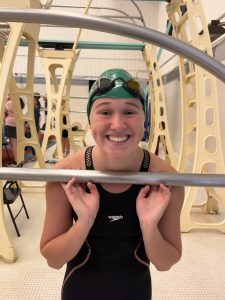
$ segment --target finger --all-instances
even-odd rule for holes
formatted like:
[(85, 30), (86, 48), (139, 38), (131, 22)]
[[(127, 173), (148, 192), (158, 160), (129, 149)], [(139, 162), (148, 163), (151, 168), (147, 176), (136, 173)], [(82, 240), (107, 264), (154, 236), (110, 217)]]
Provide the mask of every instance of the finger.
[(153, 192), (158, 190), (159, 188), (159, 186), (157, 185), (152, 185), (150, 188), (150, 192)]
[(98, 191), (96, 185), (91, 182), (87, 182), (87, 186), (89, 190), (90, 193), (93, 194), (97, 195), (98, 193)]
[(168, 186), (164, 185), (165, 184), (160, 184), (159, 186), (161, 190), (166, 192), (170, 192), (170, 188), (172, 187)]
[(61, 185), (64, 190), (65, 191), (67, 184), (68, 183), (61, 183)]
[(86, 193), (86, 192), (83, 187), (82, 185), (78, 184), (76, 186), (77, 191), (78, 191), (80, 196), (83, 197)]
[(75, 177), (74, 177), (68, 181), (68, 183), (73, 184), (77, 183), (77, 182)]
[(78, 184), (75, 177), (74, 177), (68, 181), (67, 186), (67, 187), (71, 189), (72, 187), (76, 187), (77, 183)]
[[(78, 184), (80, 184), (80, 185), (83, 189), (84, 191), (86, 188), (86, 183), (84, 182)], [(75, 169), (77, 170), (82, 170), (82, 168), (80, 167), (78, 168)]]

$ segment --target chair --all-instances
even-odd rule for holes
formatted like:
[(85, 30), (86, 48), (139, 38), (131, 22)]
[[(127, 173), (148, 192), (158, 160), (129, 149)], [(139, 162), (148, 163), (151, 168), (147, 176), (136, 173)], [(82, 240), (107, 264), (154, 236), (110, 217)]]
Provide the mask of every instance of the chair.
[(7, 155), (4, 155), (4, 151), (2, 151), (2, 158), (4, 163), (4, 159), (5, 160), (5, 164), (9, 163), (14, 159), (12, 159), (7, 146), (8, 146), (9, 143), (8, 142), (5, 135), (4, 128), (3, 126), (2, 131), (2, 147), (4, 147), (5, 153)]
[[(20, 236), (20, 233), (18, 227), (16, 223), (16, 219), (22, 211), (23, 210), (24, 210), (27, 218), (28, 220), (29, 218), (28, 212), (22, 195), (21, 189), (19, 186), (18, 182), (15, 180), (7, 180), (3, 187), (3, 202), (7, 207), (14, 226), (18, 237)], [(18, 212), (14, 215), (10, 206), (10, 205), (14, 203), (19, 196), (20, 199), (22, 204)], [(17, 167), (22, 167), (24, 163), (20, 163)]]

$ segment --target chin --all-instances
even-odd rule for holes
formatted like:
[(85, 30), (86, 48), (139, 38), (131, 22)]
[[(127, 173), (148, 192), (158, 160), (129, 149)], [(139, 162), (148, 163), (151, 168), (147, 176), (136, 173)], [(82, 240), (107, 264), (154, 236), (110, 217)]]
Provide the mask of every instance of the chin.
[(125, 158), (128, 153), (131, 147), (130, 145), (118, 145), (120, 146), (115, 146), (107, 147), (106, 151), (113, 157), (115, 158), (119, 158), (124, 159), (124, 155), (125, 156)]

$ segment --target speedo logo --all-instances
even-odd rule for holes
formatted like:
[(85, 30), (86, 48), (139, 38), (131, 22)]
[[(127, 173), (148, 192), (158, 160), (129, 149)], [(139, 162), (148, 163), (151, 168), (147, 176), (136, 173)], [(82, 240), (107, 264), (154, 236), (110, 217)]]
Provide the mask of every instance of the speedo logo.
[(123, 216), (121, 215), (117, 216), (108, 216), (108, 218), (110, 221), (111, 222), (117, 221), (123, 219)]

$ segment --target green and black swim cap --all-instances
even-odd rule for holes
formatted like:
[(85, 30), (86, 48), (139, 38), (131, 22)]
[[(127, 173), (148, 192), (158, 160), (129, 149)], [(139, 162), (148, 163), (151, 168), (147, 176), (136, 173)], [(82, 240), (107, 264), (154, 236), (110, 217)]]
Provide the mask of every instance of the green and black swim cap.
[(89, 99), (87, 105), (87, 115), (89, 121), (91, 108), (95, 100), (102, 98), (111, 98), (115, 99), (120, 98), (134, 98), (140, 100), (145, 112), (145, 96), (144, 92), (140, 86), (139, 82), (134, 79), (128, 72), (122, 69), (109, 69), (101, 74), (98, 80), (96, 80), (92, 86), (89, 95)]

